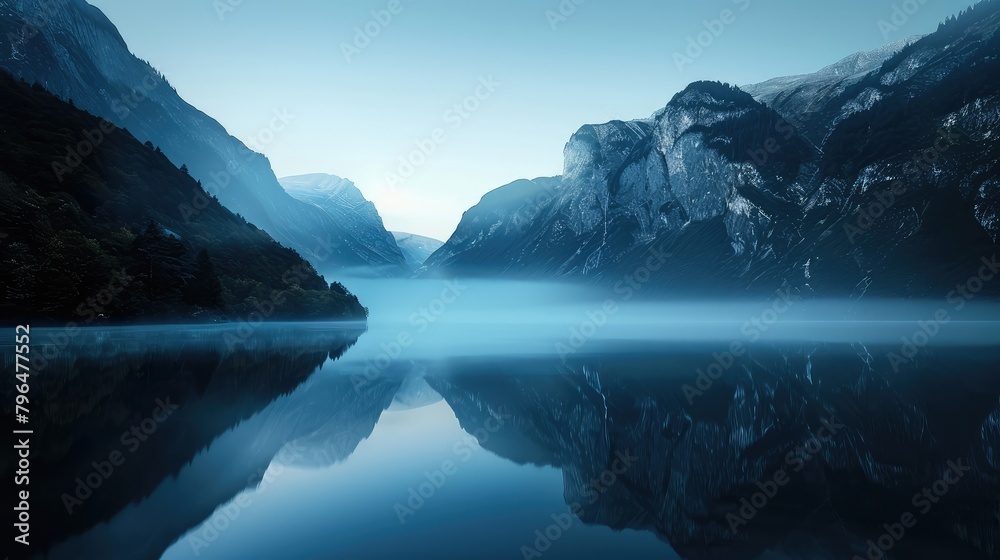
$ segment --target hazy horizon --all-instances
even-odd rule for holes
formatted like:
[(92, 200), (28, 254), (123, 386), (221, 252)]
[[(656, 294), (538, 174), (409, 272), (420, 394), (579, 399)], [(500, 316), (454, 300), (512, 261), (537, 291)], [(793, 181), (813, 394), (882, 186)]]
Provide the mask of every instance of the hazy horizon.
[[(268, 156), (278, 178), (323, 172), (352, 180), (376, 206), (388, 229), (447, 240), (465, 211), (489, 191), (518, 179), (557, 175), (562, 172), (562, 148), (582, 124), (648, 117), (690, 82), (707, 79), (743, 85), (781, 76), (813, 72), (846, 56), (934, 30), (940, 21), (970, 5), (969, 0), (952, 0), (923, 4), (896, 29), (880, 28), (879, 21), (889, 21), (900, 2), (850, 0), (846, 3), (817, 5), (758, 5), (755, 0), (718, 0), (671, 7), (648, 0), (633, 0), (633, 12), (600, 0), (569, 0), (538, 3), (520, 0), (470, 8), (454, 0), (417, 4), (404, 0), (376, 0), (332, 5), (316, 0), (298, 0), (280, 5), (222, 0), (211, 2), (187, 0), (165, 4), (134, 3), (123, 0), (91, 0), (119, 29), (133, 53), (163, 72), (185, 100), (223, 124), (231, 134)], [(729, 9), (731, 19), (700, 53), (679, 67), (675, 53), (684, 53), (690, 39), (709, 28)], [(291, 124), (266, 144), (255, 140), (277, 110), (292, 115)], [(399, 160), (413, 154), (421, 144), (435, 148), (409, 175)], [(478, 93), (474, 111), (454, 110), (455, 105)], [(660, 36), (655, 48), (647, 48), (652, 35)]]

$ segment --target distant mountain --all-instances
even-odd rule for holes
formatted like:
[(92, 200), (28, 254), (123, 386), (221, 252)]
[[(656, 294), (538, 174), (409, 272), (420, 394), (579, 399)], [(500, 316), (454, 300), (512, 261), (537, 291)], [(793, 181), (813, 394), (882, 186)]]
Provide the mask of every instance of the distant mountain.
[(407, 264), (414, 270), (419, 269), (424, 263), (428, 257), (436, 251), (443, 245), (442, 241), (431, 238), (403, 232), (391, 232), (399, 248), (406, 259)]
[(337, 262), (340, 268), (359, 275), (393, 276), (409, 275), (411, 270), (392, 235), (387, 231), (375, 207), (351, 181), (333, 175), (321, 174), (312, 174), (279, 179), (279, 184), (294, 198), (324, 212), (337, 227), (333, 251), (339, 256)]
[[(940, 297), (974, 276), (997, 250), (1000, 232), (1000, 145), (995, 137), (1000, 115), (1000, 0), (989, 0), (941, 25), (937, 32), (917, 40), (850, 57), (813, 75), (779, 80), (748, 87), (758, 98), (736, 87), (710, 82), (692, 83), (650, 119), (584, 126), (567, 143), (563, 177), (542, 189), (504, 188), (502, 192), (545, 192), (541, 203), (510, 217), (486, 199), (469, 211), (453, 237), (426, 262), (430, 273), (576, 278), (611, 285), (632, 274), (652, 256), (667, 261), (646, 283), (648, 292), (770, 293), (783, 286), (805, 293), (839, 296), (883, 295)], [(1000, 294), (1000, 286), (989, 285), (984, 290)]]
[[(266, 233), (226, 209), (183, 170), (178, 169), (159, 149), (141, 143), (132, 135), (51, 95), (39, 86), (30, 86), (0, 69), (0, 198), (0, 229), (5, 235), (0, 253), (0, 320), (73, 321), (78, 325), (107, 321), (200, 320), (333, 319), (364, 319), (367, 311), (340, 284), (329, 285), (299, 254), (278, 244)], [(178, 207), (191, 200), (199, 201), (200, 212), (188, 221)]]
[[(0, 66), (31, 83), (38, 82), (50, 92), (128, 131), (141, 141), (152, 141), (177, 166), (186, 165), (207, 191), (216, 195), (225, 206), (268, 232), (279, 242), (294, 249), (327, 273), (366, 262), (366, 256), (353, 253), (349, 242), (332, 249), (343, 232), (338, 222), (321, 210), (292, 198), (280, 187), (267, 159), (228, 133), (219, 123), (186, 102), (153, 67), (132, 55), (119, 32), (100, 10), (81, 0), (62, 0), (56, 9), (45, 0), (6, 0), (0, 4)], [(273, 114), (261, 118), (259, 140), (261, 145), (294, 124), (295, 116), (277, 106)], [(180, 203), (188, 220), (198, 213), (190, 199)], [(46, 24), (33, 27), (40, 13)], [(375, 261), (375, 268), (394, 264)]]
[[(539, 212), (548, 204), (559, 183), (559, 178), (542, 178), (531, 181), (521, 180), (499, 188), (484, 195), (479, 203), (465, 213), (455, 232), (443, 246), (436, 251), (425, 261), (427, 269), (456, 268), (469, 273), (482, 267), (487, 275), (511, 271), (504, 265), (515, 264), (507, 258), (514, 249), (510, 244), (532, 241), (522, 233), (528, 231), (537, 220)], [(492, 261), (494, 255), (500, 256), (500, 260)]]

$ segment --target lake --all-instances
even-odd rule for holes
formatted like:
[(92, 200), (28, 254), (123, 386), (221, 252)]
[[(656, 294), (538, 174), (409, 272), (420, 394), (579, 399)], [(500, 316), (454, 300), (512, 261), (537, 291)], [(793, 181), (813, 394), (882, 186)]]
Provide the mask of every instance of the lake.
[[(1000, 552), (1000, 328), (993, 307), (951, 309), (946, 302), (811, 302), (777, 295), (767, 302), (648, 302), (593, 296), (580, 288), (523, 284), (358, 281), (350, 286), (373, 311), (369, 324), (288, 324), (93, 328), (68, 336), (63, 329), (33, 329), (31, 539), (39, 558), (135, 559), (622, 558), (991, 558)], [(2, 465), (6, 477), (16, 468), (7, 454)], [(10, 346), (4, 346), (5, 368), (13, 370)]]

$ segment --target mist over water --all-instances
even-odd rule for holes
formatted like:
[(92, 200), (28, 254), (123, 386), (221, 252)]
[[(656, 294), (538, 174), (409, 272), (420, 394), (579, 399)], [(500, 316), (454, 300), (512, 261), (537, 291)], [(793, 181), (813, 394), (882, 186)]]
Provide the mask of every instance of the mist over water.
[(940, 300), (881, 300), (817, 299), (779, 290), (770, 298), (734, 298), (723, 300), (669, 300), (644, 298), (640, 290), (603, 290), (570, 282), (543, 282), (488, 280), (388, 280), (348, 279), (344, 283), (366, 303), (371, 311), (368, 334), (360, 339), (357, 351), (348, 353), (345, 359), (378, 351), (383, 344), (390, 346), (401, 337), (408, 343), (400, 355), (407, 360), (451, 356), (562, 355), (568, 351), (576, 355), (636, 352), (636, 344), (653, 351), (687, 343), (713, 343), (737, 341), (744, 343), (858, 343), (876, 345), (900, 345), (918, 333), (925, 334), (929, 345), (995, 346), (1000, 339), (1000, 304), (943, 293)]
[[(52, 403), (77, 403), (48, 413), (36, 432), (48, 448), (36, 470), (47, 490), (37, 498), (39, 518), (48, 519), (46, 558), (349, 558), (424, 557), (413, 551), (436, 551), (447, 541), (449, 557), (524, 558), (526, 547), (553, 559), (722, 557), (739, 559), (852, 557), (924, 487), (940, 479), (948, 461), (963, 460), (973, 471), (922, 522), (927, 532), (897, 545), (911, 558), (935, 558), (923, 544), (977, 558), (965, 543), (948, 536), (955, 515), (961, 515), (962, 531), (988, 531), (999, 495), (990, 473), (1000, 470), (1000, 385), (998, 308), (984, 300), (867, 301), (817, 300), (781, 291), (766, 299), (670, 301), (558, 282), (348, 279), (344, 283), (370, 307), (368, 326), (333, 323), (92, 328), (68, 338), (62, 329), (37, 329), (35, 349), (47, 359), (35, 389)], [(789, 471), (789, 487), (733, 526), (732, 514), (777, 470)], [(120, 437), (164, 400), (179, 407), (133, 451)], [(804, 457), (795, 454), (833, 422), (843, 433)], [(105, 478), (94, 474), (113, 451), (125, 452), (125, 462)], [(80, 497), (67, 514), (66, 496)]]

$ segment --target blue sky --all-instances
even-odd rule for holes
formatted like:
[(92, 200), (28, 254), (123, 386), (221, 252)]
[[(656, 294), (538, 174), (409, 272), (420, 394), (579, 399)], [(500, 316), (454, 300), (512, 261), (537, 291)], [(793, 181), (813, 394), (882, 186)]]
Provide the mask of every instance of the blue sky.
[[(649, 116), (692, 80), (710, 79), (745, 85), (777, 76), (810, 72), (847, 55), (935, 29), (938, 22), (971, 4), (971, 0), (681, 0), (508, 0), (487, 2), (466, 0), (173, 0), (166, 2), (123, 0), (88, 0), (111, 17), (135, 54), (160, 68), (185, 99), (221, 122), (231, 133), (268, 155), (278, 176), (323, 172), (350, 178), (374, 201), (389, 228), (447, 239), (463, 213), (488, 191), (516, 179), (558, 174), (562, 167), (562, 149), (571, 134), (583, 124)], [(275, 111), (288, 111), (295, 119), (270, 142), (259, 142)], [(676, 58), (701, 33), (707, 48), (679, 69)], [(898, 29), (880, 29), (879, 20), (888, 21), (903, 4), (910, 14), (897, 13)], [(410, 158), (412, 170), (399, 160)]]

